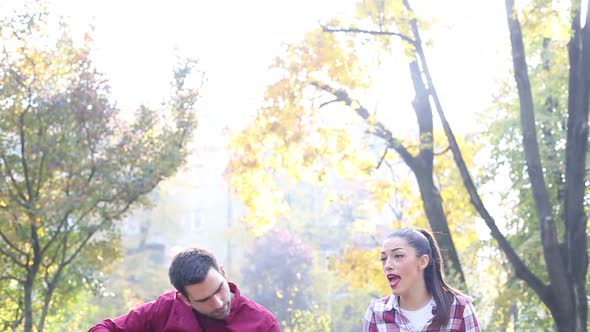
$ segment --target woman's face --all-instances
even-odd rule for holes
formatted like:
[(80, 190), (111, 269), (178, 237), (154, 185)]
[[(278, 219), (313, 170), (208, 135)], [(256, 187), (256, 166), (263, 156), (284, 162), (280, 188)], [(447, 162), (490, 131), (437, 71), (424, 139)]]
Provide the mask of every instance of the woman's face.
[(397, 237), (393, 237), (384, 240), (382, 248), (381, 258), (385, 275), (394, 295), (403, 296), (407, 294), (424, 282), (424, 270), (428, 264), (428, 256), (424, 255), (418, 258), (416, 251), (405, 239)]

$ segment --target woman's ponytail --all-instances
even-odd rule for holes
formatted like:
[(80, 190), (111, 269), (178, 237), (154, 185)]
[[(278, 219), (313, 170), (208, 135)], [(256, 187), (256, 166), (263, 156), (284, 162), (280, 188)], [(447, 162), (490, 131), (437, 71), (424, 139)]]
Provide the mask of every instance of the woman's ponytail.
[(424, 276), (427, 290), (431, 292), (435, 301), (437, 308), (432, 321), (437, 327), (443, 327), (447, 325), (450, 319), (450, 312), (453, 299), (452, 288), (448, 286), (444, 278), (443, 262), (441, 253), (437, 243), (431, 233), (423, 229), (417, 229), (426, 239), (430, 248), (429, 263), (424, 272)]

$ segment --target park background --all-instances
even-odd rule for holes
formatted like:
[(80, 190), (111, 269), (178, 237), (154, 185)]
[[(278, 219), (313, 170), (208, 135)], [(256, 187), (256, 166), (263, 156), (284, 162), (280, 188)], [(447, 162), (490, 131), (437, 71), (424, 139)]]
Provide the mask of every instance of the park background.
[[(84, 330), (106, 317), (115, 317), (169, 289), (166, 270), (172, 256), (185, 246), (202, 246), (213, 251), (242, 292), (269, 307), (279, 318), (285, 331), (359, 331), (369, 301), (390, 293), (379, 263), (379, 241), (388, 230), (408, 226), (430, 228), (441, 242), (451, 283), (474, 298), (481, 323), (485, 331), (586, 331), (587, 321), (587, 139), (588, 100), (579, 115), (569, 99), (588, 90), (588, 82), (570, 81), (569, 72), (590, 73), (587, 67), (570, 64), (568, 42), (576, 36), (575, 23), (584, 26), (586, 1), (418, 1), (352, 0), (250, 1), (3, 1), (0, 5), (2, 20), (2, 163), (0, 260), (5, 267), (0, 278), (0, 330), (59, 331)], [(526, 114), (526, 89), (516, 84), (514, 72), (526, 68), (537, 146), (523, 144), (521, 114)], [(85, 178), (99, 156), (108, 162), (97, 187), (63, 180), (74, 174)], [(513, 59), (515, 33), (520, 30), (527, 61), (524, 66)], [(40, 162), (46, 154), (53, 161), (36, 175), (25, 174), (26, 163)], [(110, 148), (92, 155), (79, 144), (80, 137), (98, 142), (92, 149)], [(465, 180), (469, 178), (486, 208), (474, 207), (475, 199)], [(93, 125), (103, 134), (70, 137)], [(68, 83), (93, 82), (88, 90), (69, 89)], [(39, 128), (55, 128), (53, 139), (40, 138)], [(39, 184), (38, 197), (24, 194), (30, 182)], [(525, 152), (537, 149), (540, 168)], [(27, 135), (32, 135), (23, 151), (17, 148)], [(513, 6), (515, 16), (507, 16), (507, 6)]]

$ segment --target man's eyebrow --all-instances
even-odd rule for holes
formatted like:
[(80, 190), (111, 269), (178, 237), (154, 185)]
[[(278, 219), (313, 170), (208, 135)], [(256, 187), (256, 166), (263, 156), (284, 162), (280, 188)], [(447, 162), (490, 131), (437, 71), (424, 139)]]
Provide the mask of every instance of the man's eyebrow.
[(192, 301), (197, 302), (204, 302), (212, 297), (220, 291), (224, 284), (224, 281), (222, 281), (220, 285), (214, 293), (209, 296), (202, 299), (194, 300)]

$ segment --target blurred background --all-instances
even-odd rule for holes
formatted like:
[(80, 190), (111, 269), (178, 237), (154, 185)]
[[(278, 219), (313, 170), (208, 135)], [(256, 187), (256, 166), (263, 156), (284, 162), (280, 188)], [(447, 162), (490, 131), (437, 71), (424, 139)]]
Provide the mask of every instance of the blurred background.
[[(278, 316), (284, 331), (360, 331), (366, 307), (374, 299), (391, 293), (379, 263), (380, 242), (386, 233), (399, 227), (422, 227), (434, 231), (443, 251), (449, 282), (473, 298), (484, 331), (567, 331), (572, 326), (557, 320), (560, 304), (547, 294), (574, 294), (573, 289), (559, 289), (556, 280), (567, 280), (579, 293), (566, 320), (587, 322), (587, 240), (585, 215), (588, 205), (586, 170), (587, 135), (575, 134), (568, 119), (587, 127), (588, 113), (576, 118), (568, 101), (575, 92), (569, 79), (568, 41), (575, 37), (575, 13), (586, 13), (586, 1), (520, 1), (507, 10), (508, 3), (487, 1), (285, 0), (223, 1), (5, 0), (0, 3), (2, 47), (1, 124), (0, 260), (5, 268), (0, 277), (0, 331), (83, 331), (105, 318), (118, 316), (170, 289), (167, 269), (174, 254), (188, 246), (205, 247), (214, 253), (243, 294), (265, 305)], [(543, 186), (535, 185), (525, 158), (520, 118), (522, 93), (514, 78), (518, 68), (528, 70), (538, 154)], [(515, 27), (510, 17), (516, 17), (527, 61), (522, 68), (513, 62)], [(584, 218), (571, 218), (565, 211), (565, 203), (575, 201)], [(564, 264), (551, 266), (551, 248), (556, 248)], [(485, 207), (472, 205), (478, 196)]]

